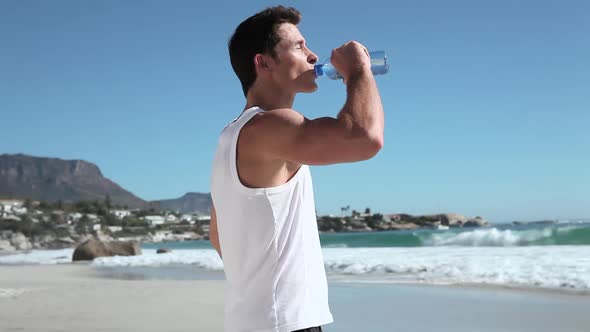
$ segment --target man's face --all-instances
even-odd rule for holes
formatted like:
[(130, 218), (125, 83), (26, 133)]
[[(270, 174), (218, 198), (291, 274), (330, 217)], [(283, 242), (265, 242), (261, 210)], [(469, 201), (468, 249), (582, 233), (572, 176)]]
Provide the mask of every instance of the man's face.
[(275, 49), (277, 56), (273, 63), (272, 79), (285, 89), (290, 90), (295, 93), (300, 92), (312, 92), (317, 90), (317, 86), (315, 82), (314, 65), (317, 61), (317, 56), (305, 45), (305, 40), (296, 26), (289, 23), (282, 23), (277, 32), (280, 38), (280, 42), (276, 45)]

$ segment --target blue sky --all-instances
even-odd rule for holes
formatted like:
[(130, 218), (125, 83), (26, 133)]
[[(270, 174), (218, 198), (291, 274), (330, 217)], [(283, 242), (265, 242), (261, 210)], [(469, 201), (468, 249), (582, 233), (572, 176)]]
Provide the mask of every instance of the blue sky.
[[(451, 1), (353, 1), (344, 6), (338, 1), (287, 1), (281, 3), (298, 7), (304, 16), (300, 27), (310, 48), (325, 60), (332, 49), (349, 40), (358, 40), (372, 50), (387, 51), (391, 73), (377, 78), (386, 114), (385, 147), (375, 159), (359, 163), (312, 167), (318, 213), (340, 213), (340, 206), (384, 212), (427, 213), (454, 212), (472, 216), (480, 215), (493, 222), (550, 218), (590, 218), (590, 33), (590, 1)], [(243, 1), (33, 1), (0, 1), (0, 153), (19, 153), (68, 159), (83, 159), (97, 164), (105, 175), (142, 198), (150, 200), (179, 197), (187, 191), (208, 192), (211, 163), (220, 129), (242, 111), (244, 100), (238, 80), (231, 70), (226, 44), (236, 25), (253, 13), (279, 2)], [(318, 92), (299, 96), (293, 107), (308, 117), (335, 116), (345, 100), (344, 84), (320, 78)]]

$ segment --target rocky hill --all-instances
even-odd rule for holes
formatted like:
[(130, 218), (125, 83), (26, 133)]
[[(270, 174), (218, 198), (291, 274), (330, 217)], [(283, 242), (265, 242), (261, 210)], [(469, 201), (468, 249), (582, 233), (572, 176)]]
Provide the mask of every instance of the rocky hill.
[(162, 200), (158, 201), (160, 209), (167, 210), (178, 211), (182, 213), (190, 213), (195, 212), (203, 214), (210, 214), (210, 210), (212, 203), (211, 195), (208, 193), (199, 193), (189, 192), (179, 198), (175, 199)]
[(130, 208), (145, 208), (150, 205), (145, 201), (124, 189), (114, 182), (103, 176), (99, 168), (94, 164), (81, 160), (66, 160), (55, 158), (49, 158), (37, 157), (20, 154), (1, 154), (0, 159), (0, 197), (29, 198), (49, 202), (55, 202), (61, 200), (65, 202), (72, 202), (84, 200), (104, 200), (107, 194), (113, 204), (126, 205)]

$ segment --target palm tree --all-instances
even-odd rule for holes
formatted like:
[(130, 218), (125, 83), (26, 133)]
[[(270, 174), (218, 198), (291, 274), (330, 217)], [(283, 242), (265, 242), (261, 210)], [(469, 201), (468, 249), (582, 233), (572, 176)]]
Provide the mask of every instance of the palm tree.
[(348, 205), (344, 207), (341, 207), (341, 211), (344, 217), (345, 215), (346, 217), (346, 213), (350, 210), (350, 205)]

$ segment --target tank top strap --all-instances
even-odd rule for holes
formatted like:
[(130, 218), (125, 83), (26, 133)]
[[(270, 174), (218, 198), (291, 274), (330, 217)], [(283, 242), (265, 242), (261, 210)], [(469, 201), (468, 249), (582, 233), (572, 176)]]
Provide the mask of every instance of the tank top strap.
[(264, 110), (259, 107), (255, 106), (254, 106), (243, 111), (234, 122), (238, 122), (237, 126), (240, 128), (252, 119), (255, 115), (264, 111)]

